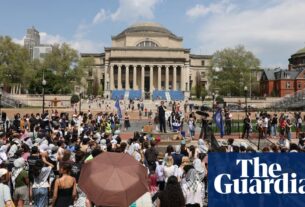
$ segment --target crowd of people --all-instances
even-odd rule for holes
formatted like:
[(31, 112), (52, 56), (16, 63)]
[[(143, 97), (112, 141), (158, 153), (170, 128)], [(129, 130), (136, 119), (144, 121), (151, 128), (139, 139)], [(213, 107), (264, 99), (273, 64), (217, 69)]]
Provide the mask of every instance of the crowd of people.
[[(121, 130), (119, 116), (114, 113), (99, 113), (94, 116), (90, 113), (73, 114), (71, 120), (68, 114), (52, 111), (51, 113), (23, 115), (16, 114), (13, 120), (9, 122), (0, 135), (0, 165), (1, 189), (4, 193), (0, 198), (0, 205), (13, 206), (23, 206), (27, 204), (39, 207), (54, 206), (94, 206), (78, 186), (78, 181), (83, 163), (89, 162), (101, 153), (107, 152), (128, 153), (147, 168), (150, 181), (150, 188), (152, 199), (152, 205), (159, 206), (203, 206), (206, 191), (205, 178), (207, 162), (206, 152), (207, 148), (203, 146), (204, 142), (200, 141), (198, 150), (194, 145), (187, 149), (185, 143), (176, 146), (174, 151), (172, 146), (168, 146), (166, 154), (159, 153), (156, 147), (157, 141), (143, 133), (136, 133), (129, 140), (123, 141), (120, 136)], [(127, 129), (129, 120), (125, 118), (124, 124)]]
[[(55, 207), (82, 206), (95, 206), (78, 186), (82, 165), (102, 153), (108, 152), (127, 153), (147, 168), (149, 184), (151, 206), (170, 207), (201, 207), (207, 205), (208, 152), (218, 151), (223, 152), (256, 152), (253, 148), (243, 145), (236, 145), (233, 138), (229, 138), (227, 142), (217, 149), (212, 146), (207, 135), (208, 121), (205, 116), (202, 120), (202, 129), (197, 144), (187, 144), (184, 139), (176, 146), (168, 145), (164, 154), (158, 148), (159, 140), (143, 132), (136, 132), (127, 141), (121, 138), (121, 129), (129, 130), (130, 124), (130, 117), (126, 111), (122, 120), (116, 113), (101, 112), (94, 115), (90, 113), (74, 113), (70, 119), (68, 113), (60, 113), (54, 111), (40, 114), (16, 114), (11, 121), (5, 122), (5, 126), (0, 134), (0, 193), (0, 206), (17, 206), (21, 207), (27, 204), (39, 207), (45, 207), (50, 205)], [(280, 136), (279, 143), (263, 148), (262, 152), (302, 152), (305, 148), (305, 135), (302, 129), (302, 118), (300, 113), (286, 115), (282, 114), (278, 117), (276, 113), (272, 116), (266, 113), (257, 113), (256, 118), (256, 126), (259, 134), (262, 138), (276, 136), (279, 131)], [(172, 104), (169, 116), (165, 119), (167, 109), (162, 101), (158, 108), (156, 124), (160, 126), (160, 130), (166, 133), (166, 124), (173, 131), (183, 131), (183, 123), (186, 123), (191, 140), (195, 138), (196, 124), (199, 120), (194, 112), (190, 111), (187, 115), (182, 112), (178, 103)], [(249, 136), (254, 125), (249, 113), (244, 120), (244, 131), (243, 136)], [(299, 144), (290, 143), (292, 122), (294, 123), (299, 140)], [(228, 111), (224, 110), (225, 125), (229, 126), (233, 115)], [(230, 137), (231, 129), (227, 129), (226, 134)], [(176, 129), (174, 123), (180, 124)], [(138, 110), (142, 110), (140, 105)]]

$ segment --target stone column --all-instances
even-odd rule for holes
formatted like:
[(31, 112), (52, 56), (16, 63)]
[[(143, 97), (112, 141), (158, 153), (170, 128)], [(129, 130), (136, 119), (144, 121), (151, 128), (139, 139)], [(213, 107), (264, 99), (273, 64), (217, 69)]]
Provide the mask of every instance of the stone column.
[(161, 87), (162, 78), (161, 80), (161, 67), (163, 66), (158, 66), (158, 90), (159, 90), (163, 89)]
[(114, 73), (113, 75), (114, 70), (114, 66), (112, 64), (109, 68), (110, 78), (109, 83), (110, 81), (110, 90), (113, 90), (114, 88)]
[(185, 91), (186, 90), (185, 85), (184, 79), (185, 73), (184, 74), (185, 68), (186, 67), (181, 67), (181, 91)]
[(145, 72), (145, 66), (142, 65), (141, 68), (141, 90), (144, 91), (144, 86)]
[(153, 82), (153, 66), (150, 66), (150, 92), (152, 93), (154, 89)]
[(118, 66), (118, 88), (116, 89), (121, 90), (122, 89), (122, 85), (121, 74), (122, 73), (121, 68), (123, 66), (119, 65), (121, 66)]
[(173, 90), (177, 90), (177, 66), (174, 66), (173, 69)]
[(126, 66), (125, 69), (125, 89), (128, 90), (130, 89), (129, 82), (129, 66)]
[(138, 89), (137, 84), (137, 66), (134, 65), (133, 68), (133, 90), (137, 90)]
[(167, 90), (168, 92), (169, 88), (169, 66), (165, 66), (166, 71), (165, 72), (165, 90)]

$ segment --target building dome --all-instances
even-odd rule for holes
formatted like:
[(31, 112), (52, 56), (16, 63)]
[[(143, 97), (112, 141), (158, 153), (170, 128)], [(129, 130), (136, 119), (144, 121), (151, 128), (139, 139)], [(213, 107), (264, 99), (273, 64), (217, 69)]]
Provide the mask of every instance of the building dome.
[(303, 48), (297, 51), (297, 52), (292, 55), (293, 56), (305, 56), (305, 48)]
[(151, 22), (144, 22), (142, 23), (137, 23), (130, 26), (117, 35), (112, 38), (114, 39), (118, 39), (124, 37), (128, 35), (139, 35), (144, 36), (142, 35), (146, 33), (153, 34), (160, 36), (160, 35), (164, 36), (168, 36), (175, 39), (180, 40), (182, 40), (182, 38), (177, 36), (174, 34), (169, 30), (161, 25), (157, 23)]

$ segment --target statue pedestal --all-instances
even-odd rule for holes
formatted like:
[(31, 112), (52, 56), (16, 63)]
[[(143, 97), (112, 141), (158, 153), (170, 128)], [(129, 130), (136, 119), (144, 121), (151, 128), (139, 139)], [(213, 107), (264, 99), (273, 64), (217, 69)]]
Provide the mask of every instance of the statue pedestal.
[[(163, 133), (155, 131), (149, 132), (145, 132), (145, 131), (142, 133), (150, 135), (154, 137), (160, 137), (160, 142), (158, 142), (157, 147), (157, 149), (161, 152), (165, 153), (165, 151), (168, 145), (172, 145), (175, 149), (175, 145), (180, 145), (182, 140), (183, 140), (182, 136), (181, 136), (180, 132), (173, 132)], [(192, 141), (188, 138), (185, 139), (186, 144), (188, 144)]]

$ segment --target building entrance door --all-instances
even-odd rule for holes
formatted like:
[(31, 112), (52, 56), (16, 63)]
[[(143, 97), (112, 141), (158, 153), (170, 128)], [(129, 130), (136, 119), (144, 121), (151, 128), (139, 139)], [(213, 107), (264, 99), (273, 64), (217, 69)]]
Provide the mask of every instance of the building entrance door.
[(145, 99), (150, 99), (150, 77), (148, 76), (149, 77), (146, 76), (144, 80), (144, 87)]
[(150, 87), (150, 77), (145, 77), (144, 84), (144, 88), (145, 92), (149, 92), (150, 90), (149, 91)]

